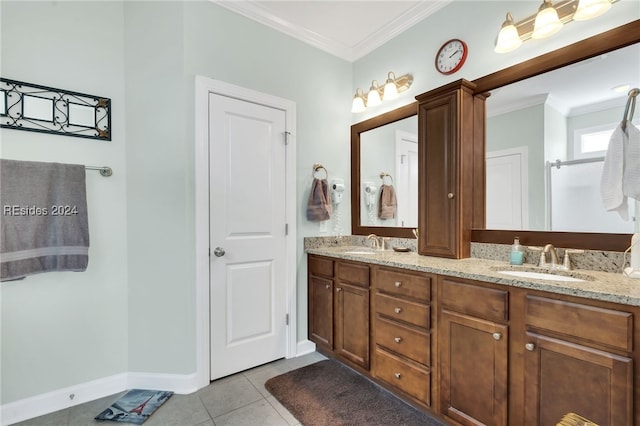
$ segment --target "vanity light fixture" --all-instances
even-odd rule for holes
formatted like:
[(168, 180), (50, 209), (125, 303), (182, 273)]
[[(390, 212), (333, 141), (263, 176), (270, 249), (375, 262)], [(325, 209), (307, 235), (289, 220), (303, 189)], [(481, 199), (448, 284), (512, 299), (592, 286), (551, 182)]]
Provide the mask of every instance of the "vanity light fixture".
[(395, 72), (389, 72), (384, 86), (380, 87), (377, 80), (373, 80), (369, 92), (365, 95), (360, 88), (357, 89), (353, 98), (351, 113), (358, 113), (363, 112), (367, 107), (379, 105), (384, 101), (393, 99), (397, 97), (399, 93), (407, 90), (411, 85), (413, 81), (412, 75), (406, 74), (396, 78)]
[(382, 99), (380, 95), (380, 88), (378, 84), (377, 80), (373, 80), (369, 91), (367, 97), (367, 106), (376, 106), (382, 103)]
[[(525, 41), (532, 39), (540, 39), (548, 37), (558, 32), (565, 24), (574, 20), (579, 21), (590, 19), (598, 16), (610, 9), (611, 5), (620, 0), (562, 0), (554, 4), (549, 0), (543, 0), (537, 13), (517, 22), (513, 22), (512, 15), (508, 13), (496, 40), (495, 51), (499, 53), (505, 53), (516, 49)], [(516, 37), (520, 39), (519, 43)]]

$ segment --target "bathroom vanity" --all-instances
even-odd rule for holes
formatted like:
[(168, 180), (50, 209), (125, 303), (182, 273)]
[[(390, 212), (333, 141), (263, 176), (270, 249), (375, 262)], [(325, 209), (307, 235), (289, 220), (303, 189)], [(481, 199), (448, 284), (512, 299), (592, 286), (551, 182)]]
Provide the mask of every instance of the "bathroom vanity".
[(640, 283), (617, 274), (589, 271), (585, 281), (568, 282), (514, 277), (499, 272), (511, 269), (507, 263), (480, 259), (453, 260), (389, 251), (366, 253), (343, 247), (308, 248), (309, 300), (309, 338), (317, 344), (318, 350), (345, 363), (416, 406), (459, 424), (516, 425), (553, 425), (569, 411), (577, 412), (601, 425), (635, 425), (634, 404), (640, 402), (640, 393), (634, 390), (634, 383), (640, 383), (640, 374), (634, 365), (640, 363), (640, 350), (636, 347), (640, 337)]

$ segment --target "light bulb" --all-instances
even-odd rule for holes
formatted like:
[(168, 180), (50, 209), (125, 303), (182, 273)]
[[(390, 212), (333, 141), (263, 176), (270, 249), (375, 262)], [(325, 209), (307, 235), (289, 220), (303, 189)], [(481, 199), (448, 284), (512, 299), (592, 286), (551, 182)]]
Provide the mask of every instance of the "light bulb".
[(393, 72), (389, 72), (388, 77), (385, 84), (383, 94), (383, 100), (389, 100), (394, 99), (398, 97), (398, 91), (395, 80), (395, 75)]
[(611, 8), (611, 0), (580, 0), (578, 5), (576, 11), (573, 16), (573, 20), (582, 21), (597, 17), (601, 15), (607, 11)]
[(362, 90), (358, 88), (355, 95), (354, 96), (352, 103), (352, 107), (351, 112), (354, 113), (359, 113), (364, 112), (366, 108), (364, 102)]
[(380, 95), (378, 90), (379, 88), (378, 84), (376, 80), (375, 79), (372, 83), (370, 90), (367, 96), (367, 107), (374, 106), (381, 104), (381, 100)]
[(535, 20), (534, 26), (534, 30), (531, 37), (534, 39), (540, 39), (548, 37), (559, 31), (563, 25), (560, 21), (557, 12), (549, 0), (545, 0), (540, 8)]
[(512, 15), (509, 13), (507, 13), (506, 19), (502, 26), (498, 36), (495, 48), (495, 52), (500, 53), (505, 53), (516, 49), (523, 43), (520, 37), (517, 29), (514, 23)]

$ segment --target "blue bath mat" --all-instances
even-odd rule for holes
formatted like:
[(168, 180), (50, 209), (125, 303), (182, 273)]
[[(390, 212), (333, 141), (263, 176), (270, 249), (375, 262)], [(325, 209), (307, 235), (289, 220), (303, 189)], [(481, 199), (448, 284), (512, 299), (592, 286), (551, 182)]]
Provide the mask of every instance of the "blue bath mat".
[(146, 419), (170, 397), (172, 396), (173, 392), (167, 391), (161, 391), (133, 389), (128, 392), (101, 413), (94, 418), (97, 420), (106, 420), (138, 424), (142, 424)]

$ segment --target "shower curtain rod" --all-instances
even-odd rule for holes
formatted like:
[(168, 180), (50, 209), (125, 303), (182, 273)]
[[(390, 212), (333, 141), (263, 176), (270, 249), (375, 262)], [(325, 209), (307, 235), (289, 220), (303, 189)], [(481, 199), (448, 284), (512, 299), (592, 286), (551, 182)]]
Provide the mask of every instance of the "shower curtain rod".
[(604, 161), (605, 157), (593, 157), (595, 158), (580, 159), (576, 160), (562, 161), (558, 159), (554, 162), (547, 161), (548, 166), (551, 168), (555, 167), (559, 170), (562, 165), (573, 165), (589, 163), (596, 162)]
[(102, 176), (107, 177), (111, 176), (113, 173), (111, 168), (107, 166), (101, 166), (103, 167), (95, 166), (85, 166), (86, 171), (87, 170), (98, 170)]

